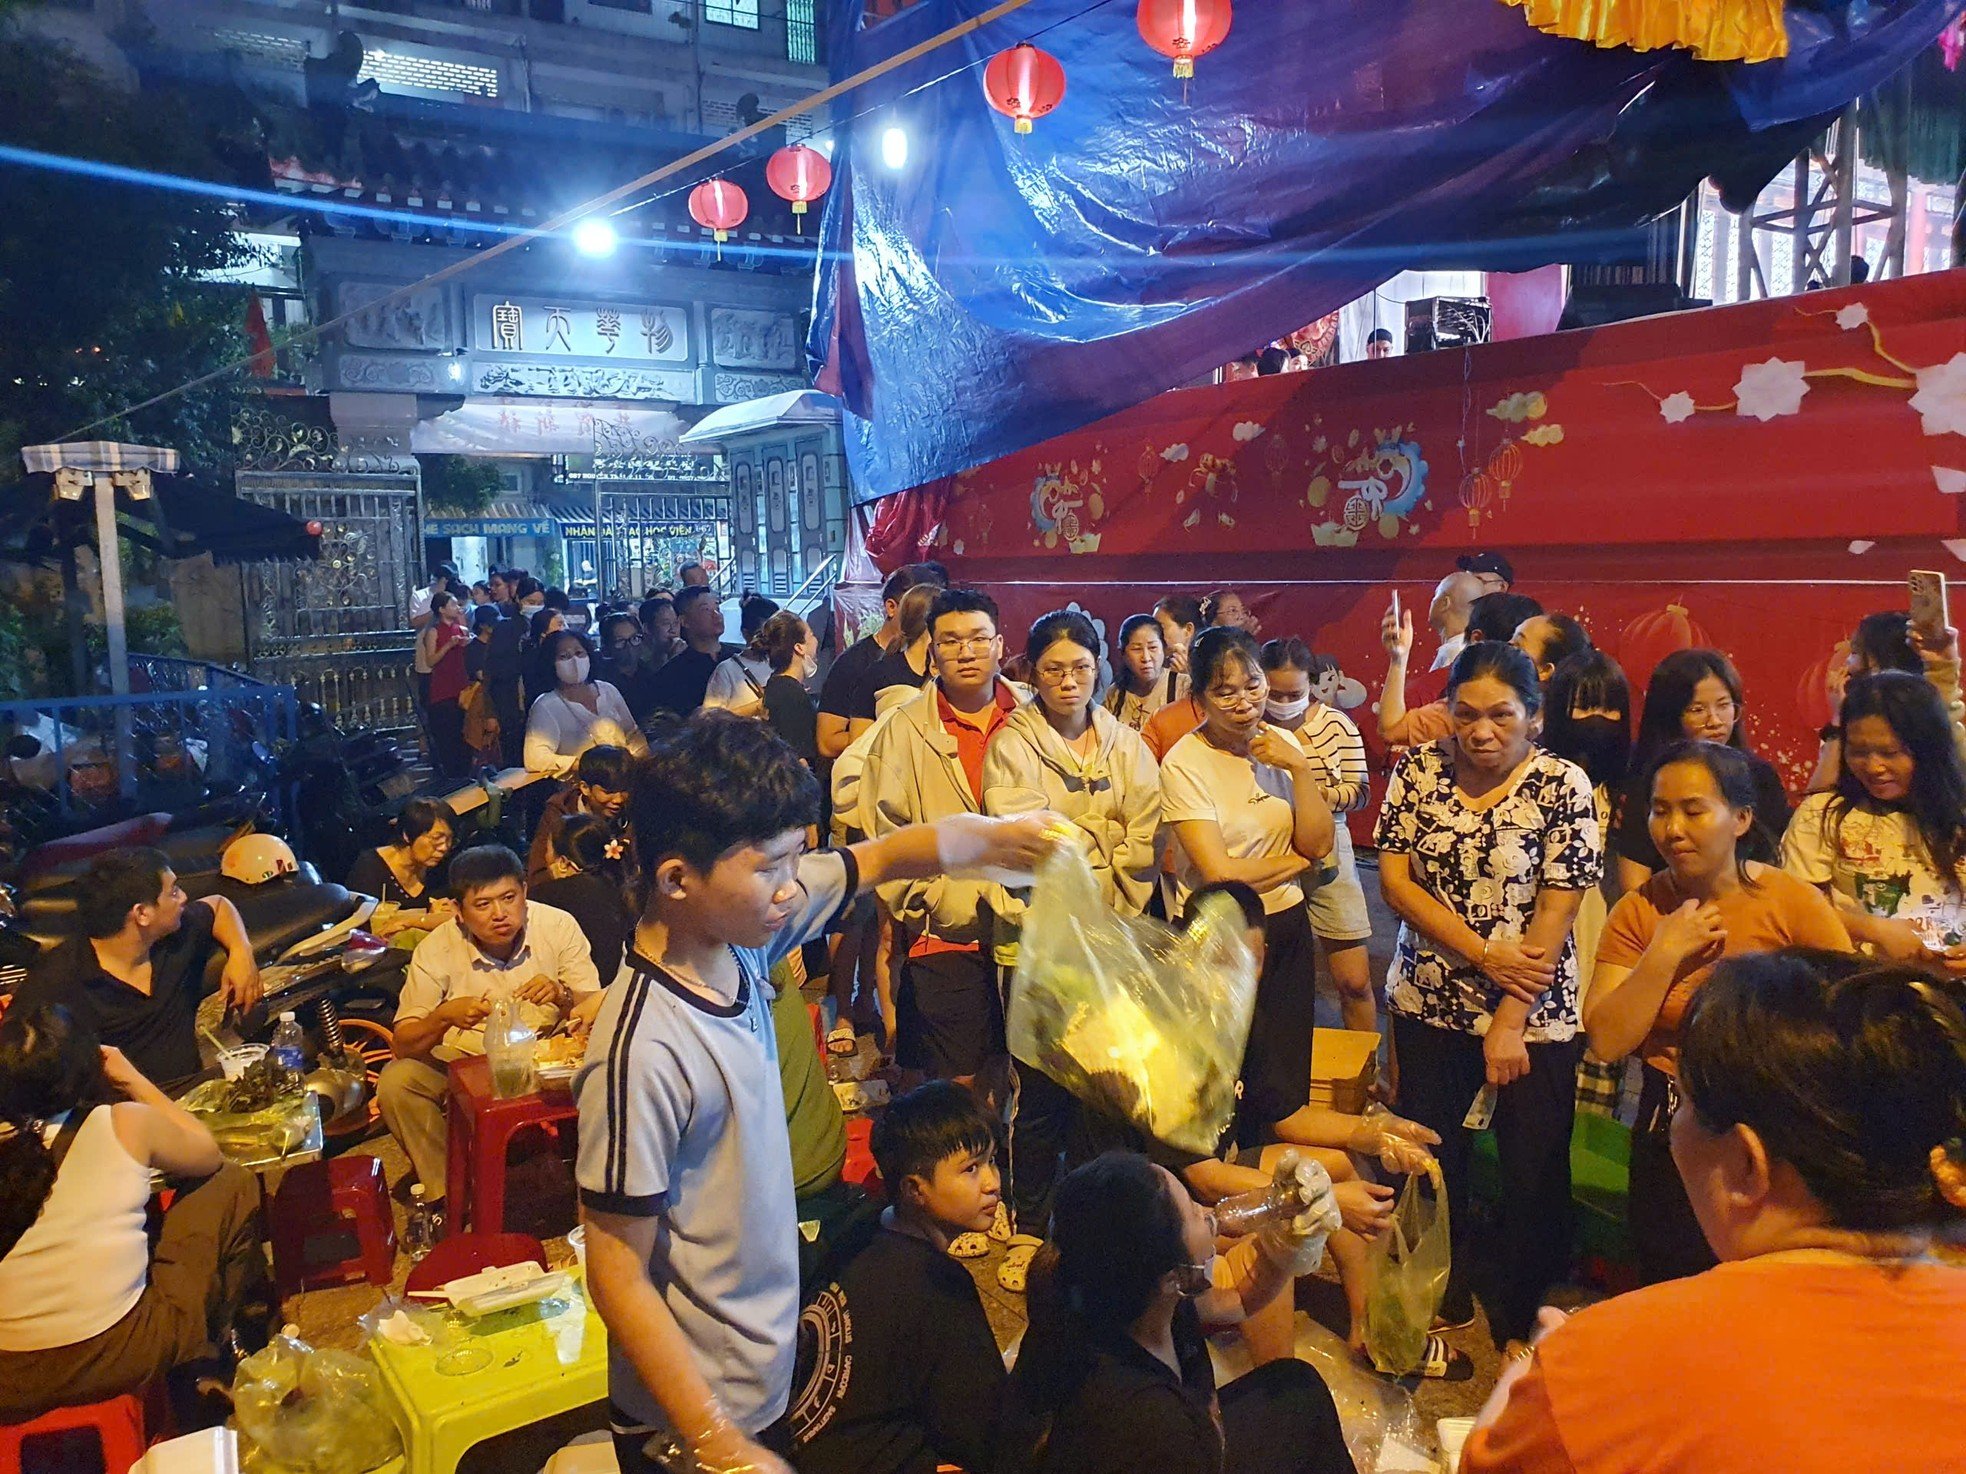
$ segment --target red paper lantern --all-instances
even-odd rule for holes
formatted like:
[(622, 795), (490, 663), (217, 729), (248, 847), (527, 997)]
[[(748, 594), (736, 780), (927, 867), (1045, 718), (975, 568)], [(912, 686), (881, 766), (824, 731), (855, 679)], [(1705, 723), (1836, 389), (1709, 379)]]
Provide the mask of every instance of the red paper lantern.
[(1173, 75), (1184, 80), (1193, 76), (1193, 61), (1218, 47), (1229, 32), (1232, 16), (1231, 0), (1140, 0), (1137, 13), (1139, 33), (1151, 48), (1174, 60)]
[(1640, 615), (1625, 626), (1619, 638), (1617, 654), (1635, 694), (1648, 686), (1654, 667), (1667, 655), (1681, 649), (1709, 647), (1711, 643), (1708, 633), (1690, 614), (1683, 604), (1673, 600), (1662, 609)]
[(727, 180), (716, 178), (702, 182), (692, 190), (688, 200), (689, 213), (699, 226), (713, 231), (718, 247), (728, 240), (730, 232), (742, 224), (748, 215), (748, 200), (742, 188)]
[[(808, 202), (824, 195), (831, 184), (831, 167), (825, 156), (801, 142), (779, 149), (768, 160), (766, 168), (767, 183), (774, 193), (790, 203), (794, 216), (803, 217), (807, 212)], [(799, 223), (802, 234), (802, 217)]]
[(984, 84), (987, 100), (995, 110), (1013, 119), (1015, 132), (1026, 135), (1033, 130), (1033, 120), (1051, 112), (1063, 98), (1067, 83), (1062, 65), (1050, 55), (1026, 41), (995, 55), (984, 69)]

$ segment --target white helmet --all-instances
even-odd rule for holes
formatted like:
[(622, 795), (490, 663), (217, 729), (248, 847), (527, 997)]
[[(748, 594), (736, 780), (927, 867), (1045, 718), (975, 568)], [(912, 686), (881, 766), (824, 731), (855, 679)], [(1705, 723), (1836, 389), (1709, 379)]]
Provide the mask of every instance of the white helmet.
[(295, 855), (286, 841), (275, 835), (252, 832), (235, 840), (223, 851), (220, 869), (224, 877), (250, 885), (258, 885), (282, 875), (296, 874), (299, 868)]

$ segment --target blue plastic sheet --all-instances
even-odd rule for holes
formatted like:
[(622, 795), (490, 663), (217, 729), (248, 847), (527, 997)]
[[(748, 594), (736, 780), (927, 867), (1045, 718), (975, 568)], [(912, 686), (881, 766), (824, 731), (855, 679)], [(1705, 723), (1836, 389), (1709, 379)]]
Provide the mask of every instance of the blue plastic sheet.
[[(1685, 53), (1602, 49), (1537, 33), (1496, 0), (1245, 0), (1222, 47), (1200, 60), (1186, 90), (1137, 34), (1131, 0), (1036, 0), (1010, 17), (894, 71), (835, 104), (840, 141), (813, 326), (813, 353), (837, 372), (858, 496), (869, 500), (977, 465), (1193, 380), (1353, 299), (1405, 267), (1515, 268), (1619, 257), (1634, 226), (1679, 202), (1706, 173), (1747, 170), (1751, 190), (1835, 109), (1930, 45), (1963, 0), (1794, 0), (1789, 59), (1752, 66), (1700, 64)], [(979, 73), (992, 53), (1027, 38), (1060, 58), (1069, 79), (1063, 104), (1022, 138), (986, 104)], [(989, 8), (985, 0), (925, 0), (884, 22), (834, 36), (834, 74), (845, 77)], [(882, 160), (882, 133), (898, 125), (910, 140), (904, 168)]]

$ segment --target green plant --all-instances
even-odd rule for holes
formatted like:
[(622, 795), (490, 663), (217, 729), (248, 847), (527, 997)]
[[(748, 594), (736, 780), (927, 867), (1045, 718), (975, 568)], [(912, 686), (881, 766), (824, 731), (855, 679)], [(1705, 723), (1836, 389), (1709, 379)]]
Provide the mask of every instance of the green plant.
[(425, 504), (433, 509), (466, 513), (481, 512), (488, 509), (503, 489), (503, 478), (496, 465), (486, 460), (450, 454), (418, 455)]
[(0, 602), (0, 699), (17, 700), (31, 695), (28, 665), (31, 646), (27, 619), (22, 609), (11, 601)]

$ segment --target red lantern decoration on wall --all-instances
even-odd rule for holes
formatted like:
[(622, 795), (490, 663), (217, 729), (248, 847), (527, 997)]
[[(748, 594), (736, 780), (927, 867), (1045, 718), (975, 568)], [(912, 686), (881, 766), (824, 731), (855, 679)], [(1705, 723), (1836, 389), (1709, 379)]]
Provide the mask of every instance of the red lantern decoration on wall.
[(748, 215), (748, 200), (742, 188), (727, 180), (716, 178), (702, 182), (691, 191), (688, 200), (689, 212), (698, 225), (713, 232), (721, 260), (721, 245), (728, 240), (729, 234), (745, 221)]
[(1712, 643), (1707, 631), (1693, 619), (1683, 604), (1673, 600), (1662, 609), (1638, 616), (1625, 626), (1619, 637), (1617, 656), (1634, 691), (1638, 692), (1648, 685), (1653, 670), (1661, 659), (1676, 650), (1708, 647)]
[(1136, 20), (1143, 39), (1156, 51), (1173, 59), (1173, 76), (1184, 80), (1194, 76), (1193, 61), (1218, 47), (1229, 32), (1232, 16), (1231, 0), (1140, 0)]
[(1062, 65), (1049, 54), (1026, 41), (997, 54), (985, 67), (984, 84), (987, 100), (994, 109), (1014, 120), (1014, 132), (1025, 135), (1033, 131), (1033, 120), (1051, 112), (1063, 98), (1067, 83)]
[(790, 203), (802, 235), (802, 223), (810, 202), (823, 196), (830, 186), (832, 173), (830, 165), (824, 154), (800, 142), (780, 149), (769, 158), (766, 167), (767, 183), (774, 193)]

